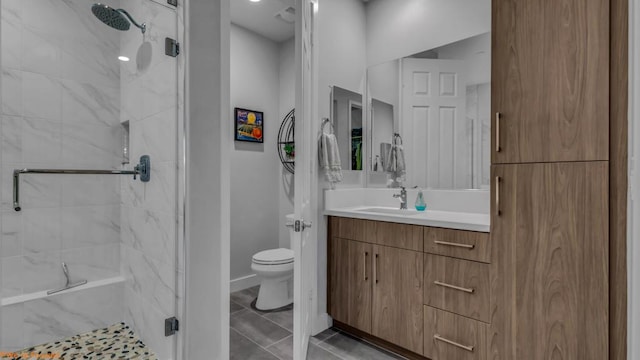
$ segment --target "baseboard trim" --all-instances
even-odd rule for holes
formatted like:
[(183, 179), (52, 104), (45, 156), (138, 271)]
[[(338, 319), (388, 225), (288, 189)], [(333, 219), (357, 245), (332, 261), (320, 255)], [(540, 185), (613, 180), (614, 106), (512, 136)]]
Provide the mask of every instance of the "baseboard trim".
[(431, 360), (423, 356), (400, 347), (399, 346), (369, 334), (345, 324), (335, 321), (333, 323), (333, 327), (338, 329), (354, 337), (359, 338), (370, 343), (390, 352), (404, 357), (410, 360)]
[(239, 291), (253, 287), (259, 285), (260, 281), (256, 274), (249, 275), (234, 279), (230, 281), (230, 291), (231, 293)]

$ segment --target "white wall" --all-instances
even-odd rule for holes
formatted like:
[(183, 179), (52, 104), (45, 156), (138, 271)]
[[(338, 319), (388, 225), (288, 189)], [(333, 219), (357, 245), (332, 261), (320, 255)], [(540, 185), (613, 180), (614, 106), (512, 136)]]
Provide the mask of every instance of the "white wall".
[[(295, 45), (294, 38), (285, 42), (281, 43), (279, 48), (280, 54), (280, 68), (279, 72), (280, 80), (279, 116), (280, 122), (295, 106), (295, 69), (294, 65), (295, 57)], [(290, 173), (280, 165), (279, 204), (279, 247), (290, 248), (290, 237), (288, 228), (281, 225), (286, 223), (286, 215), (293, 213), (294, 179), (294, 175)]]
[[(432, 0), (373, 0), (367, 4), (366, 10), (367, 16), (367, 60), (369, 65), (379, 64), (384, 62), (403, 57), (464, 39), (482, 33), (491, 31), (491, 0), (464, 0), (454, 1)], [(429, 34), (438, 34), (438, 36), (426, 36)]]
[(231, 118), (229, 93), (230, 45), (229, 1), (189, 0), (187, 4), (187, 43), (185, 48), (188, 59), (187, 76), (187, 193), (186, 224), (187, 237), (186, 288), (186, 317), (183, 337), (187, 340), (184, 359), (229, 359), (229, 270), (230, 178), (229, 159), (233, 133), (230, 123)]
[(231, 24), (231, 99), (230, 108), (239, 107), (264, 112), (264, 121), (263, 144), (234, 141), (230, 155), (231, 165), (231, 257), (231, 280), (252, 274), (251, 265), (252, 256), (260, 251), (279, 247), (279, 213), (271, 210), (279, 207), (279, 195), (281, 166), (277, 153), (277, 135), (281, 119), (279, 102), (280, 84), (280, 49), (278, 44), (251, 31)]
[(438, 59), (465, 60), (466, 72), (467, 86), (487, 83), (491, 83), (491, 32), (477, 35), (433, 50), (438, 54)]

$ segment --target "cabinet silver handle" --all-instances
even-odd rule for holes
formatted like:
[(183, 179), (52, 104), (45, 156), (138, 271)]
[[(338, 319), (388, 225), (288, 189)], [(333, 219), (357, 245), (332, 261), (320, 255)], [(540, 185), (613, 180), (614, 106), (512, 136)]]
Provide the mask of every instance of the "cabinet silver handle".
[(500, 204), (500, 189), (501, 177), (496, 175), (495, 180), (495, 212), (496, 216), (500, 216), (501, 215)]
[(469, 293), (474, 293), (475, 290), (472, 288), (466, 288), (453, 285), (438, 281), (434, 281), (434, 284), (444, 287), (461, 291)]
[(475, 248), (475, 245), (469, 244), (462, 244), (449, 242), (439, 241), (434, 241), (435, 244), (440, 245), (458, 247), (465, 248), (471, 250)]
[(364, 252), (364, 280), (365, 282), (368, 281), (367, 270), (367, 264), (368, 252)]
[(500, 140), (500, 120), (501, 116), (500, 112), (496, 112), (495, 117), (495, 149), (496, 153), (501, 151)]
[(434, 334), (434, 339), (452, 345), (470, 352), (473, 352), (474, 350), (474, 346), (466, 346), (453, 341), (447, 339), (442, 337), (437, 334), (435, 336)]

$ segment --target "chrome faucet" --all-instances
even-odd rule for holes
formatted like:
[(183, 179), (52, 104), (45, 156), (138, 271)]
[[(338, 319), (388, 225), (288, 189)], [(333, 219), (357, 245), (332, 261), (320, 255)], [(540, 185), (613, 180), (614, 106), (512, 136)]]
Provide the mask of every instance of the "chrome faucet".
[(405, 187), (401, 187), (401, 190), (399, 194), (394, 194), (393, 197), (396, 198), (400, 198), (401, 203), (400, 205), (400, 209), (402, 210), (406, 210), (407, 208), (407, 192)]

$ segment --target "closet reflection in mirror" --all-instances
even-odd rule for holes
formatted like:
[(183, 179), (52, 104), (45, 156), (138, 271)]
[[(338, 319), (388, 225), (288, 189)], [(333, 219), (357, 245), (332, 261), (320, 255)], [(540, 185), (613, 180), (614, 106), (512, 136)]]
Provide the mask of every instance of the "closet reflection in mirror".
[(331, 93), (332, 119), (331, 119), (337, 140), (340, 154), (341, 164), (343, 170), (355, 170), (359, 171), (363, 170), (363, 122), (364, 118), (363, 114), (362, 95), (358, 93), (335, 86), (333, 86)]
[(388, 180), (383, 171), (386, 145), (391, 142), (394, 130), (403, 136), (406, 167), (406, 177), (405, 186), (438, 189), (484, 189), (489, 187), (490, 153), (490, 61), (491, 39), (490, 33), (484, 33), (446, 45), (385, 63), (369, 67), (367, 71), (368, 95), (370, 109), (371, 144), (368, 168), (370, 172), (369, 181), (370, 186), (384, 186)]

